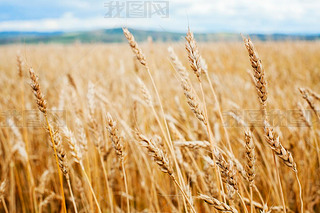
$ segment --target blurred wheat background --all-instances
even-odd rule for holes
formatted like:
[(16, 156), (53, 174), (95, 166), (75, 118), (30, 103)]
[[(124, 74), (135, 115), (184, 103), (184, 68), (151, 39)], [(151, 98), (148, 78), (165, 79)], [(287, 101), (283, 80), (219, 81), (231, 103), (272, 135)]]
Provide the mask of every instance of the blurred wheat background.
[[(132, 39), (133, 54), (128, 44), (68, 44), (6, 45), (0, 47), (1, 114), (0, 147), (0, 187), (0, 212), (220, 212), (320, 212), (319, 146), (319, 110), (320, 43), (316, 41), (253, 42), (264, 69), (263, 74), (259, 73), (259, 67), (252, 70), (250, 59), (244, 42), (193, 43), (192, 38), (189, 44), (189, 57), (184, 43), (141, 42), (139, 48)], [(263, 123), (263, 93), (265, 86), (267, 91), (266, 111), (296, 112), (295, 123), (275, 124), (268, 120), (269, 124)], [(244, 116), (243, 112), (255, 112), (256, 117)], [(181, 62), (180, 66), (174, 59), (173, 53)], [(301, 182), (301, 200), (299, 186)]]

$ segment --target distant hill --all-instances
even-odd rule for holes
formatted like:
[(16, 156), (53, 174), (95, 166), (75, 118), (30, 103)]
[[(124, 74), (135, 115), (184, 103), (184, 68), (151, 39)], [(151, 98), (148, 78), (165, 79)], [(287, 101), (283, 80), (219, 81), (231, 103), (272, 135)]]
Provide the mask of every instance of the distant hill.
[[(0, 32), (0, 44), (23, 43), (71, 43), (75, 42), (88, 43), (100, 42), (107, 43), (117, 43), (126, 41), (121, 28), (112, 29), (76, 32), (52, 32), (48, 33), (42, 32)], [(152, 31), (129, 29), (134, 35), (137, 41), (145, 41), (149, 36), (155, 41), (160, 41), (165, 42), (169, 41), (174, 42), (183, 40), (185, 34), (181, 33), (157, 31)], [(250, 34), (251, 37), (257, 39), (264, 41), (269, 40), (320, 40), (320, 34), (305, 35), (301, 34)], [(199, 33), (195, 34), (196, 40), (205, 42), (210, 41), (236, 41), (241, 40), (241, 36), (239, 34), (231, 33)]]

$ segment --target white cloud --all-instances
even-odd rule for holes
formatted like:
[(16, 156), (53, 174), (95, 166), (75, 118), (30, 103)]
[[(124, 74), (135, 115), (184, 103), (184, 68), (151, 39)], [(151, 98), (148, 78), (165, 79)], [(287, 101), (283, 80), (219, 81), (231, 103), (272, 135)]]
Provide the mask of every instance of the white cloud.
[[(155, 18), (135, 19), (110, 19), (104, 18), (103, 9), (103, 2), (95, 2), (91, 5), (86, 2), (73, 0), (68, 3), (68, 7), (74, 8), (75, 11), (66, 12), (57, 18), (47, 18), (31, 20), (9, 20), (0, 22), (0, 31), (62, 31), (85, 30), (107, 28), (126, 26), (160, 30), (181, 31), (185, 31), (189, 22), (194, 31), (207, 31), (211, 32), (216, 31), (245, 32), (295, 32), (320, 33), (320, 24), (318, 23), (320, 19), (320, 1), (316, 0), (269, 0), (265, 1), (259, 0), (199, 0), (195, 1), (191, 0), (173, 0), (169, 1), (170, 9), (170, 19)], [(91, 17), (87, 15), (83, 17), (79, 16), (79, 9), (88, 8), (88, 12), (92, 11)]]

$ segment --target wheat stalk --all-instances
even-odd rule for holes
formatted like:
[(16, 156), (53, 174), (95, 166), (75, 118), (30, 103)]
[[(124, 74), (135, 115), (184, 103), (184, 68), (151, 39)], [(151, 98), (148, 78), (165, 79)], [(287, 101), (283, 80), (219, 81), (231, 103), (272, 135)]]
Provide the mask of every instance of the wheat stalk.
[(130, 205), (129, 198), (128, 187), (127, 183), (126, 174), (124, 166), (124, 152), (123, 143), (117, 128), (116, 122), (115, 122), (109, 112), (106, 116), (107, 118), (107, 129), (109, 133), (113, 146), (122, 166), (122, 170), (124, 177), (125, 188), (126, 192), (127, 204), (127, 212), (129, 213), (130, 211)]
[(68, 143), (71, 151), (71, 155), (72, 155), (75, 162), (79, 164), (81, 169), (85, 176), (88, 184), (89, 186), (95, 202), (98, 209), (99, 213), (102, 213), (99, 203), (97, 199), (94, 191), (88, 176), (83, 165), (82, 160), (82, 154), (78, 143), (75, 138), (73, 133), (69, 130), (67, 126), (66, 125), (63, 129), (64, 136), (65, 136)]
[[(68, 185), (69, 190), (71, 197), (75, 213), (76, 212), (78, 212), (76, 205), (76, 204), (72, 189), (70, 179), (68, 166), (66, 160), (66, 154), (64, 149), (63, 149), (61, 136), (58, 130), (57, 131), (53, 131), (53, 138), (55, 145), (59, 161), (59, 165), (62, 172), (66, 178)], [(51, 129), (53, 129), (52, 126)]]
[(29, 69), (30, 78), (32, 82), (30, 85), (33, 90), (34, 95), (36, 99), (36, 102), (38, 106), (38, 109), (44, 114), (47, 126), (50, 136), (55, 157), (56, 164), (58, 171), (61, 192), (63, 205), (64, 211), (65, 213), (67, 212), (66, 207), (64, 191), (63, 182), (63, 178), (60, 170), (59, 161), (56, 150), (52, 132), (49, 122), (47, 114), (47, 109), (46, 100), (45, 100), (40, 87), (38, 80), (38, 76), (37, 76), (32, 68)]

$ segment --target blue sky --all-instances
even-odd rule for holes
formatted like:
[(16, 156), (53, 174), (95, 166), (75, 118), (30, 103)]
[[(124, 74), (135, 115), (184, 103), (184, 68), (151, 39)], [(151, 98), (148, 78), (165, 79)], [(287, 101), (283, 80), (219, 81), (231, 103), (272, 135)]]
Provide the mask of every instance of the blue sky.
[[(200, 32), (273, 33), (320, 33), (320, 0), (207, 0), (169, 0), (169, 18), (163, 18), (156, 14), (149, 18), (129, 18), (125, 16), (118, 18), (105, 18), (108, 7), (103, 6), (111, 0), (93, 0), (89, 1), (77, 0), (56, 0), (52, 1), (36, 0), (27, 1), (15, 0), (0, 0), (0, 31), (40, 31), (44, 32), (57, 31), (70, 31), (102, 29), (126, 26), (135, 28), (165, 31), (175, 31), (184, 32), (189, 24), (193, 31)], [(137, 4), (146, 3), (151, 1), (143, 0), (132, 0), (128, 1), (120, 0), (120, 2), (127, 4), (134, 1)], [(115, 4), (116, 0), (111, 3)]]

